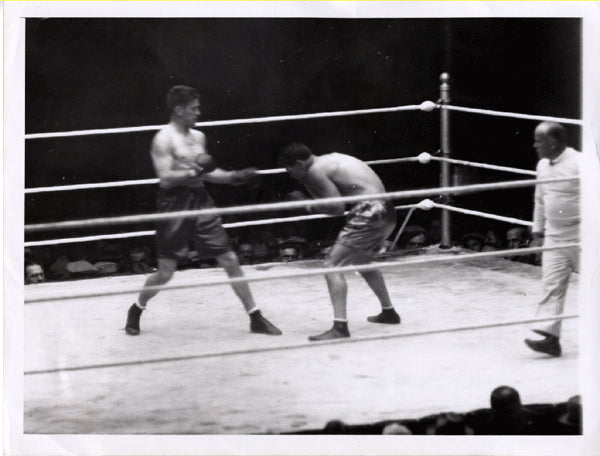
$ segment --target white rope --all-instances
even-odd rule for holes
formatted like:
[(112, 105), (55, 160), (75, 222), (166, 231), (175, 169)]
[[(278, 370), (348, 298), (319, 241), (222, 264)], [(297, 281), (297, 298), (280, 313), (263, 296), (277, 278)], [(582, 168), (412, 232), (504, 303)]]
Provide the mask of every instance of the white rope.
[(139, 231), (123, 233), (100, 235), (95, 235), (78, 237), (54, 239), (35, 241), (25, 242), (23, 247), (29, 247), (78, 243), (96, 241), (106, 240), (123, 239), (137, 237), (151, 236), (156, 234), (156, 231), (152, 230), (145, 231)]
[[(134, 237), (152, 236), (157, 232), (153, 230), (113, 234), (89, 236), (66, 238), (47, 240), (25, 242), (23, 247), (28, 247), (74, 243), (104, 240), (129, 238)], [(229, 223), (222, 224), (224, 229), (252, 226), (266, 225), (280, 223), (286, 223), (298, 221), (321, 219), (336, 217), (340, 217), (341, 215), (313, 214), (290, 217), (285, 217), (257, 220), (253, 220)], [(401, 205), (394, 208), (400, 210), (413, 208), (416, 205)], [(343, 215), (347, 215), (349, 211), (345, 211)]]
[[(24, 190), (24, 194), (32, 194), (62, 191), (81, 190), (116, 187), (157, 184), (161, 181), (157, 177), (148, 179), (119, 181), (101, 183), (83, 184), (76, 184), (60, 186), (52, 186), (28, 188)], [(435, 156), (423, 152), (427, 160), (445, 161), (451, 163), (493, 170), (505, 171), (535, 176), (537, 173), (533, 171), (516, 168), (500, 166)], [(366, 164), (371, 165), (393, 164), (419, 161), (420, 156), (408, 157), (365, 161)], [(276, 168), (256, 171), (260, 175), (268, 175), (281, 174), (286, 172), (285, 168)]]
[(488, 213), (472, 210), (457, 207), (443, 204), (435, 203), (434, 201), (433, 206), (442, 209), (446, 209), (454, 212), (477, 216), (481, 217), (505, 222), (519, 225), (528, 226), (533, 226), (533, 222), (523, 220), (515, 218), (496, 215)]
[(570, 124), (583, 125), (583, 121), (578, 119), (563, 118), (559, 117), (546, 116), (523, 114), (512, 112), (508, 112), (484, 109), (469, 108), (445, 104), (435, 105), (441, 109), (445, 109), (464, 112), (482, 114), (503, 117), (508, 117), (533, 120), (546, 121), (551, 121)]
[[(393, 164), (411, 162), (418, 162), (423, 155), (427, 161), (423, 162), (425, 165), (429, 160), (442, 161), (462, 165), (493, 170), (504, 171), (535, 176), (538, 174), (535, 171), (468, 161), (434, 156), (427, 153), (423, 153), (419, 156), (365, 161), (366, 164), (371, 165)], [(32, 194), (63, 191), (82, 190), (130, 186), (154, 184), (158, 184), (161, 180), (157, 178), (150, 178), (148, 179), (119, 181), (99, 183), (75, 184), (60, 186), (52, 186), (28, 188), (24, 190), (24, 194)], [(282, 174), (286, 172), (285, 168), (257, 170), (258, 175), (267, 175)]]
[[(426, 110), (423, 103), (419, 105), (407, 105), (394, 107), (341, 111), (314, 113), (294, 115), (274, 116), (240, 119), (197, 122), (195, 127), (207, 127), (246, 124), (309, 119), (344, 116), (359, 115), (378, 113), (383, 113), (418, 110)], [(150, 131), (154, 131), (164, 127), (164, 125), (154, 125), (150, 126), (128, 127), (57, 132), (24, 134), (25, 139), (35, 139), (80, 136), (125, 133)]]
[(24, 137), (26, 140), (35, 139), (40, 139), (62, 137), (70, 137), (109, 134), (128, 133), (151, 131), (156, 131), (166, 126), (163, 124), (161, 125), (155, 125), (132, 127), (109, 128), (105, 129), (93, 129), (73, 131), (54, 132), (44, 133), (35, 133), (25, 134)]
[[(60, 186), (52, 186), (28, 188), (24, 190), (24, 194), (31, 194), (62, 191), (81, 190), (105, 188), (154, 184), (158, 184), (161, 180), (157, 178), (149, 178), (151, 179), (132, 180), (85, 184), (75, 184)], [(398, 163), (409, 162), (414, 162), (418, 161), (417, 157), (404, 157), (398, 158), (367, 161), (365, 163), (369, 165), (374, 165)], [(260, 175), (269, 175), (286, 173), (286, 168), (275, 168), (271, 169), (259, 170), (256, 172)]]
[(453, 254), (436, 257), (420, 257), (385, 263), (379, 262), (362, 265), (354, 265), (279, 273), (267, 273), (249, 277), (240, 277), (206, 281), (189, 280), (174, 284), (151, 286), (146, 287), (129, 285), (110, 287), (103, 286), (102, 292), (90, 292), (89, 287), (75, 289), (71, 289), (69, 293), (62, 292), (47, 294), (47, 290), (36, 292), (34, 287), (27, 287), (24, 303), (35, 303), (62, 300), (88, 298), (102, 296), (112, 296), (139, 292), (143, 289), (150, 291), (158, 291), (193, 288), (206, 286), (225, 285), (283, 279), (297, 279), (297, 278), (335, 273), (358, 272), (389, 269), (397, 267), (403, 267), (427, 264), (435, 264), (494, 257), (501, 257), (530, 254), (553, 250), (580, 248), (581, 243), (569, 243), (550, 247), (535, 247), (458, 255)]
[(549, 317), (544, 317), (521, 320), (497, 321), (489, 323), (456, 327), (443, 328), (387, 334), (376, 334), (357, 337), (332, 339), (320, 341), (298, 343), (263, 347), (259, 348), (247, 348), (234, 350), (177, 356), (113, 362), (51, 368), (25, 371), (23, 375), (33, 375), (121, 367), (184, 361), (212, 358), (222, 358), (228, 356), (235, 356), (278, 351), (320, 347), (327, 345), (349, 344), (419, 336), (425, 336), (466, 331), (489, 329), (510, 326), (539, 323), (543, 322), (579, 318), (578, 314), (562, 314)]
[[(536, 120), (545, 120), (582, 125), (582, 120), (555, 117), (523, 114), (482, 109), (469, 108), (444, 104), (436, 104), (430, 101), (425, 101), (418, 105), (408, 105), (393, 107), (314, 113), (294, 115), (274, 116), (240, 119), (197, 122), (194, 126), (201, 127), (207, 127), (271, 122), (344, 116), (419, 110), (429, 112), (436, 108), (491, 115)], [(32, 133), (23, 135), (25, 139), (36, 139), (80, 136), (155, 131), (163, 127), (164, 125), (158, 125), (114, 128), (42, 133)]]
[(450, 163), (485, 169), (503, 171), (511, 172), (521, 174), (536, 176), (538, 172), (534, 171), (517, 168), (501, 166), (494, 165), (474, 162), (443, 157), (430, 156), (430, 159), (433, 160), (442, 161)]
[(33, 232), (46, 230), (90, 227), (134, 223), (152, 222), (177, 218), (193, 217), (203, 215), (219, 215), (245, 213), (253, 213), (266, 211), (290, 210), (308, 207), (315, 204), (323, 205), (341, 203), (353, 203), (370, 200), (386, 200), (406, 198), (417, 198), (438, 195), (471, 193), (476, 192), (533, 186), (539, 184), (579, 180), (578, 176), (561, 178), (534, 180), (522, 180), (482, 184), (403, 191), (365, 195), (342, 197), (324, 198), (316, 200), (308, 200), (218, 208), (160, 213), (115, 217), (34, 224), (25, 226), (25, 232)]
[(156, 178), (150, 178), (152, 179), (132, 180), (98, 183), (74, 184), (70, 185), (41, 187), (28, 188), (24, 190), (24, 194), (31, 194), (53, 192), (62, 191), (83, 190), (103, 188), (119, 187), (139, 185), (158, 184), (160, 179)]

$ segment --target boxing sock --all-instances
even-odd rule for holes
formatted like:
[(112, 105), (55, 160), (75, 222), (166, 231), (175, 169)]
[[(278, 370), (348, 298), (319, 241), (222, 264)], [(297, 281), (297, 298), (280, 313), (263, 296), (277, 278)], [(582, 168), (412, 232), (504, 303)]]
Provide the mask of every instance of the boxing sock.
[(339, 331), (346, 333), (348, 332), (348, 323), (347, 319), (340, 319), (336, 318), (333, 323), (333, 327)]
[(258, 307), (254, 307), (252, 310), (248, 311), (248, 314), (251, 320), (252, 321), (260, 319), (262, 315), (261, 314), (260, 310)]

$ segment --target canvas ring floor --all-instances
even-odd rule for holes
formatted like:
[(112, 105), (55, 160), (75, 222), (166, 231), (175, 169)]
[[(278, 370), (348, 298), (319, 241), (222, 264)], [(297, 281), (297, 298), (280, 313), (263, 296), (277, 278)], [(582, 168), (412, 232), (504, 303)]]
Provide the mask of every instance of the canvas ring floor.
[[(123, 329), (128, 308), (137, 296), (125, 295), (25, 304), (24, 432), (34, 434), (267, 434), (320, 428), (334, 418), (352, 425), (390, 419), (409, 419), (446, 411), (464, 412), (489, 406), (490, 392), (499, 385), (510, 385), (518, 390), (524, 403), (562, 402), (580, 392), (578, 377), (578, 318), (563, 321), (562, 357), (553, 359), (529, 350), (522, 340), (533, 335), (528, 324), (486, 329), (361, 341), (365, 338), (534, 318), (541, 291), (541, 268), (500, 258), (465, 260), (458, 258), (451, 263), (399, 267), (383, 271), (389, 292), (402, 318), (402, 325), (380, 325), (367, 322), (365, 317), (379, 313), (379, 303), (359, 274), (348, 273), (348, 315), (352, 342), (330, 345), (311, 344), (306, 338), (331, 327), (332, 311), (324, 278), (317, 276), (250, 283), (251, 289), (263, 313), (284, 332), (280, 337), (250, 334), (248, 319), (229, 285), (165, 291), (155, 296), (141, 320), (141, 336), (127, 336)], [(318, 266), (314, 261), (244, 267), (245, 275), (299, 271)], [(116, 284), (143, 285), (144, 274), (88, 279), (83, 284), (96, 291)], [(221, 269), (193, 269), (178, 272), (173, 280), (225, 278)], [(573, 275), (564, 313), (577, 314), (578, 275)], [(69, 282), (38, 284), (50, 291), (71, 286)]]

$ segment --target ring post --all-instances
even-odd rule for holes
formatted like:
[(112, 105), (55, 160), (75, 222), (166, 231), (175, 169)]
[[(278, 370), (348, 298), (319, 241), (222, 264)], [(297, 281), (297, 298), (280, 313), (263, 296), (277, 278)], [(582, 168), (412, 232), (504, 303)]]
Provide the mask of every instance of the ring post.
[[(440, 109), (440, 138), (441, 154), (443, 158), (450, 158), (449, 118), (449, 110), (445, 109)], [(450, 216), (450, 212), (446, 209), (442, 209), (441, 218), (441, 248), (451, 248)], [(450, 75), (445, 72), (440, 75), (440, 104), (445, 104), (450, 102)], [(440, 187), (451, 187), (450, 174), (450, 164), (446, 161), (442, 161), (440, 175)], [(446, 196), (442, 198), (447, 201), (448, 197)]]

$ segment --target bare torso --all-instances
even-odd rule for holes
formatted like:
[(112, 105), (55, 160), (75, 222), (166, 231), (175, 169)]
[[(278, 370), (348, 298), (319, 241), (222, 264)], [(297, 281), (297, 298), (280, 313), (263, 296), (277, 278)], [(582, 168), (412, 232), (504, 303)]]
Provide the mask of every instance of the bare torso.
[[(200, 154), (206, 154), (206, 141), (205, 136), (202, 132), (193, 129), (181, 130), (172, 124), (168, 124), (157, 133), (152, 144), (152, 158), (156, 172), (161, 181), (160, 185), (163, 187), (168, 187), (172, 186), (172, 178), (178, 172), (192, 169), (195, 161)], [(191, 187), (200, 187), (204, 184), (201, 179), (190, 179), (179, 183)]]
[(385, 192), (385, 187), (375, 172), (366, 164), (360, 160), (348, 155), (335, 152), (315, 157), (314, 163), (309, 170), (305, 184), (308, 190), (315, 196), (323, 197), (336, 196), (335, 192), (328, 191), (326, 186), (320, 185), (318, 181), (325, 178), (332, 182), (341, 196), (349, 196), (381, 193)]

